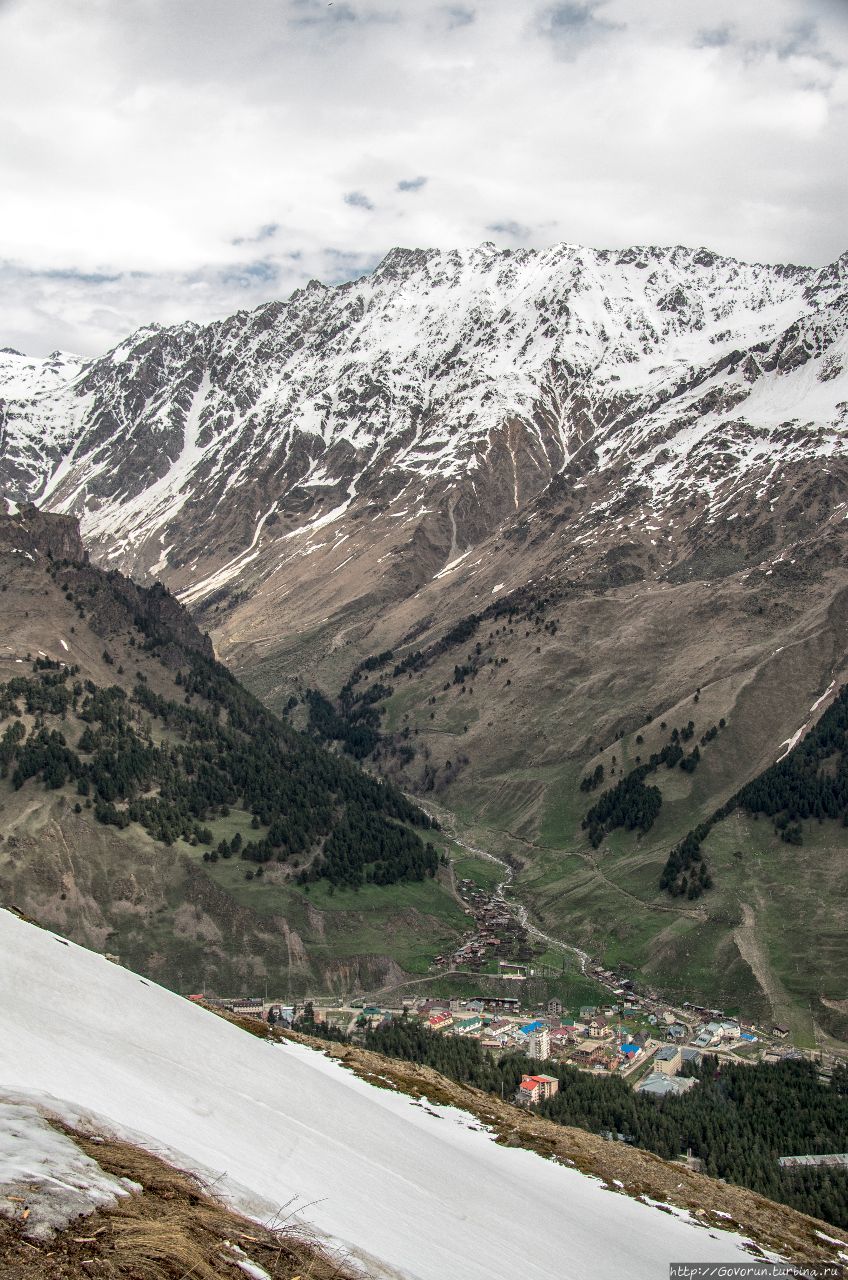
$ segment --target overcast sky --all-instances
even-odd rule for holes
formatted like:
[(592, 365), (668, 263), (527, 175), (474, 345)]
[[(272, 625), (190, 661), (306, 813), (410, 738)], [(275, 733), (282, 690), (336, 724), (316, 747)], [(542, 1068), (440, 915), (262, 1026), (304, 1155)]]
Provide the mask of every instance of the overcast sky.
[(613, 247), (636, 243), (702, 244), (744, 259), (824, 264), (848, 248), (848, 0), (606, 0), (559, 3), (534, 0), (122, 0), (0, 0), (0, 343), (40, 354), (57, 348), (100, 352), (141, 323), (210, 319), (287, 293), (313, 276), (330, 283), (366, 272), (393, 246), (545, 246), (561, 241)]

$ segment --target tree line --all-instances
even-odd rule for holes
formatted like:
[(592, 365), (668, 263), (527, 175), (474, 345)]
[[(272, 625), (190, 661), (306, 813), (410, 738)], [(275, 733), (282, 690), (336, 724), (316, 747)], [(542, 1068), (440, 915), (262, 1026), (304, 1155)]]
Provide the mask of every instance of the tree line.
[[(417, 833), (437, 825), (394, 786), (374, 778), (277, 719), (239, 685), (225, 668), (195, 650), (174, 679), (184, 696), (181, 702), (158, 695), (140, 677), (131, 695), (120, 686), (100, 687), (89, 681), (71, 684), (69, 672), (41, 672), (32, 679), (19, 678), (0, 686), (0, 721), (20, 714), (20, 701), (35, 718), (30, 734), (17, 717), (0, 735), (0, 770), (17, 788), (36, 777), (52, 790), (73, 784), (81, 801), (103, 823), (124, 827), (135, 821), (165, 845), (180, 839), (212, 846), (215, 840), (208, 824), (238, 805), (252, 813), (255, 830), (266, 829), (238, 850), (243, 859), (256, 863), (293, 861), (301, 881), (324, 878), (337, 885), (385, 884), (434, 876), (438, 865), (437, 851)], [(75, 720), (82, 726), (75, 746), (67, 722)], [(152, 737), (153, 722), (167, 732), (158, 744)]]
[(787, 844), (803, 844), (803, 821), (833, 819), (848, 827), (848, 688), (846, 684), (812, 729), (785, 756), (767, 768), (732, 796), (705, 821), (693, 829), (671, 850), (661, 875), (660, 886), (673, 896), (695, 897), (712, 883), (702, 845), (712, 828), (739, 807), (751, 815), (765, 815), (772, 819), (775, 830)]

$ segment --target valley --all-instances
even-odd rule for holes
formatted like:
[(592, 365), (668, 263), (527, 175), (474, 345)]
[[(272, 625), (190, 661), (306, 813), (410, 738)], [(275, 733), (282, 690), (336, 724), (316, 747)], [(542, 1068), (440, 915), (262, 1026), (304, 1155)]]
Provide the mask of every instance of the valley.
[[(514, 899), (531, 927), (569, 947), (570, 982), (579, 978), (579, 953), (668, 993), (757, 1019), (786, 1022), (799, 1046), (833, 1048), (845, 1043), (847, 843), (841, 810), (747, 810), (736, 798), (820, 722), (848, 679), (845, 426), (848, 295), (846, 256), (821, 269), (736, 262), (702, 249), (500, 251), (485, 245), (467, 252), (393, 250), (373, 274), (329, 290), (316, 282), (287, 299), (209, 326), (148, 327), (99, 359), (0, 358), (0, 480), (11, 510), (33, 498), (41, 508), (76, 516), (96, 564), (167, 584), (211, 638), (216, 654), (286, 727), (381, 778), (438, 818), (436, 874), (419, 883), (302, 885), (273, 860), (249, 880), (240, 860), (203, 860), (210, 849), (179, 840), (168, 882), (173, 905), (150, 903), (142, 942), (129, 913), (85, 926), (134, 965), (155, 961), (177, 986), (210, 986), (203, 956), (216, 948), (222, 987), (233, 991), (285, 975), (293, 995), (323, 988), (347, 993), (429, 976), (434, 957), (459, 945), (464, 919), (446, 862), (461, 866), (465, 845), (509, 861)], [(30, 851), (75, 842), (73, 806), (59, 796), (10, 812)], [(211, 816), (212, 849), (253, 832), (250, 805)], [(92, 847), (135, 845), (144, 864), (150, 832), (99, 831)], [(21, 863), (10, 885), (21, 896), (33, 890)], [(50, 919), (63, 922), (63, 900), (52, 894)], [(841, 777), (838, 752), (817, 767)], [(248, 935), (238, 963), (221, 958)], [(183, 937), (171, 949), (177, 910)]]
[(848, 2), (628, 4), (623, 1), (308, 0), (54, 5), (48, 0), (0, 0), (3, 324), (0, 328), (0, 1280), (611, 1280), (758, 1272), (848, 1279), (848, 107)]

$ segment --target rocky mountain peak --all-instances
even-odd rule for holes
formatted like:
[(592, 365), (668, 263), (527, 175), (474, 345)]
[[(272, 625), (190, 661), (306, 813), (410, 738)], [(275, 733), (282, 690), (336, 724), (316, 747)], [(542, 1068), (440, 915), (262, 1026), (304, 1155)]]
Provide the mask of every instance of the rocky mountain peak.
[[(684, 529), (697, 541), (752, 502), (764, 503), (789, 466), (831, 464), (843, 448), (846, 338), (845, 259), (823, 269), (744, 263), (701, 247), (641, 246), (609, 251), (564, 244), (541, 250), (500, 250), (485, 244), (456, 251), (395, 247), (371, 275), (331, 288), (313, 282), (290, 297), (206, 326), (145, 327), (100, 359), (51, 363), (0, 354), (0, 484), (7, 497), (78, 515), (96, 555), (143, 578), (162, 578), (194, 605), (276, 580), (294, 580), (319, 552), (342, 595), (389, 581), (417, 587), (486, 539), (529, 517), (559, 477), (568, 491), (573, 558), (602, 521), (610, 538), (631, 536), (636, 494), (643, 526), (675, 524), (676, 536), (653, 553), (659, 569), (672, 567)], [(385, 567), (359, 575), (362, 555)]]

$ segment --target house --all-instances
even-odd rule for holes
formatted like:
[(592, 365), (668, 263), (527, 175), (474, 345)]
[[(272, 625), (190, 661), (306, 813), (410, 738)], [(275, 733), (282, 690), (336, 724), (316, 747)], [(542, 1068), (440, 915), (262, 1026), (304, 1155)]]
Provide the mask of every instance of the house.
[(482, 1028), (482, 1020), (479, 1015), (472, 1015), (462, 1018), (454, 1019), (453, 1026), (453, 1030), (454, 1034), (470, 1034), (479, 1030)]
[(430, 1029), (434, 1031), (444, 1031), (453, 1024), (453, 1015), (449, 1012), (432, 1013), (427, 1020), (427, 1024)]
[(230, 1003), (230, 1008), (233, 1013), (239, 1016), (250, 1016), (264, 1019), (264, 1001), (260, 998), (237, 998)]
[(700, 1065), (702, 1059), (702, 1055), (696, 1048), (690, 1047), (683, 1047), (681, 1050), (682, 1063), (692, 1065), (696, 1067)]
[(563, 1011), (563, 1006), (561, 1001), (556, 998), (551, 998), (547, 1004), (547, 1012), (549, 1016), (554, 1016), (559, 1017)]
[(784, 1039), (788, 1037), (790, 1033), (790, 1029), (788, 1027), (775, 1025), (772, 1029), (772, 1034), (777, 1038)]
[(511, 1024), (508, 1019), (500, 1018), (493, 1018), (487, 1025), (486, 1029), (489, 1034), (495, 1036), (501, 1035), (509, 1030)]
[(558, 1091), (558, 1081), (556, 1077), (545, 1075), (523, 1075), (516, 1096), (516, 1100), (519, 1104), (527, 1106), (534, 1105), (555, 1095)]
[(549, 1034), (550, 1045), (552, 1050), (557, 1050), (574, 1043), (577, 1039), (574, 1027), (565, 1027), (561, 1026), (551, 1030)]
[(638, 1044), (631, 1042), (627, 1042), (620, 1045), (619, 1052), (626, 1062), (631, 1063), (635, 1061), (638, 1056), (642, 1053), (642, 1048)]
[(685, 1039), (687, 1034), (687, 1028), (682, 1024), (673, 1022), (667, 1027), (666, 1034), (668, 1039), (675, 1041), (679, 1041)]
[(579, 1011), (579, 1016), (581, 1021), (587, 1021), (595, 1015), (596, 1011), (596, 1006), (582, 1006)]
[(619, 1058), (612, 1046), (599, 1045), (596, 1041), (588, 1039), (579, 1040), (569, 1059), (576, 1066), (583, 1068), (596, 1068), (600, 1066), (607, 1067)]
[(602, 1015), (595, 1015), (589, 1019), (587, 1030), (589, 1037), (593, 1039), (602, 1039), (608, 1035), (607, 1019)]
[(657, 1052), (654, 1058), (654, 1071), (671, 1076), (676, 1076), (682, 1067), (683, 1059), (681, 1049), (675, 1045), (664, 1045)]
[(515, 1015), (519, 1013), (520, 1003), (519, 998), (507, 997), (491, 997), (486, 1000), (487, 1007), (494, 1010), (498, 1010)]

